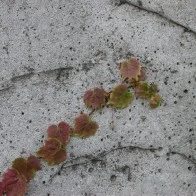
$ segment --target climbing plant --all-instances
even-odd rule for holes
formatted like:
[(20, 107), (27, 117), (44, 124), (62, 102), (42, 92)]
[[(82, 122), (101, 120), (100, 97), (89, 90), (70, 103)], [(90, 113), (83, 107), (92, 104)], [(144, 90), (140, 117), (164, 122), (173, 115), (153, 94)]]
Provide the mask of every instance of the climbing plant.
[(40, 160), (43, 159), (50, 166), (59, 164), (65, 161), (67, 157), (66, 151), (66, 147), (72, 137), (87, 138), (96, 134), (99, 127), (98, 123), (91, 119), (91, 114), (97, 110), (101, 110), (105, 106), (110, 106), (119, 109), (123, 109), (129, 106), (134, 101), (134, 96), (137, 98), (146, 99), (149, 103), (149, 107), (153, 109), (158, 107), (163, 101), (161, 97), (158, 93), (158, 89), (156, 83), (148, 84), (146, 81), (146, 76), (145, 71), (140, 62), (135, 57), (120, 63), (120, 73), (122, 81), (119, 85), (114, 86), (112, 90), (108, 92), (102, 88), (96, 88), (89, 90), (84, 93), (83, 100), (85, 105), (93, 111), (89, 114), (81, 113), (75, 119), (73, 126), (71, 126), (65, 122), (61, 122), (57, 125), (52, 125), (47, 128), (47, 136), (42, 147), (36, 152), (37, 156), (31, 155), (26, 159), (22, 157), (15, 159), (12, 163), (12, 167), (7, 170), (2, 176), (2, 179), (0, 183), (0, 196), (6, 195), (9, 196), (24, 196), (27, 190), (30, 180), (34, 178), (37, 171), (41, 170), (41, 164)]

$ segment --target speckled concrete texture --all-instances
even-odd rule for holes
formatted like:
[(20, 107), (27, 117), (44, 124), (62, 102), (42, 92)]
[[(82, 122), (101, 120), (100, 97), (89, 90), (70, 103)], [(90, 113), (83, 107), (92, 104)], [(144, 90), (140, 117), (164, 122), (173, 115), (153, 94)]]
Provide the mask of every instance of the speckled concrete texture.
[(99, 130), (95, 136), (84, 140), (73, 138), (67, 148), (68, 158), (63, 165), (49, 167), (43, 162), (43, 170), (37, 173), (36, 178), (31, 181), (27, 195), (38, 196), (144, 196), (192, 196), (196, 195), (196, 63), (196, 0), (169, 0), (163, 1), (157, 0), (141, 1), (131, 0), (63, 0), (0, 0), (0, 132), (0, 169), (1, 175), (11, 164), (12, 160), (21, 155), (25, 157), (34, 152), (42, 145), (47, 127), (62, 120), (72, 124), (74, 119), (81, 111), (90, 112), (84, 105), (82, 98), (85, 90), (102, 86), (108, 91), (120, 81), (119, 70), (119, 61), (134, 56), (140, 59), (146, 69), (148, 77), (147, 81), (156, 83), (164, 100), (162, 106), (154, 110), (150, 110), (146, 101), (136, 100), (127, 108), (123, 110), (114, 110), (107, 108), (93, 114), (92, 118), (98, 122), (100, 126)]

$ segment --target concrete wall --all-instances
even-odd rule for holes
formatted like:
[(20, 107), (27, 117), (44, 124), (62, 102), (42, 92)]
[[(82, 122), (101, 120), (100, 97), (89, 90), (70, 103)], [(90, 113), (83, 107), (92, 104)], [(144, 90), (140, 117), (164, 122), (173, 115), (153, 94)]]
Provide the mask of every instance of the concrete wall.
[[(118, 61), (136, 55), (146, 68), (149, 82), (155, 81), (165, 102), (162, 106), (154, 110), (149, 109), (147, 102), (140, 100), (135, 100), (129, 108), (116, 111), (105, 107), (101, 113), (97, 112), (92, 116), (100, 125), (99, 130), (95, 136), (85, 140), (79, 139), (73, 139), (67, 147), (68, 159), (62, 166), (49, 167), (44, 163), (43, 170), (37, 174), (35, 179), (31, 181), (27, 195), (38, 196), (104, 196), (137, 196), (144, 195), (152, 196), (156, 195), (165, 196), (196, 196), (196, 98), (196, 0), (152, 0), (146, 1), (126, 0), (122, 1), (111, 0), (0, 0), (0, 132), (0, 170), (2, 174), (11, 165), (11, 161), (22, 155), (27, 156), (37, 150), (42, 144), (47, 127), (62, 120), (72, 124), (75, 117), (82, 111), (89, 112), (85, 107), (82, 98), (84, 92), (88, 89), (103, 86), (107, 91), (120, 81)], [(110, 125), (114, 120), (113, 129)]]

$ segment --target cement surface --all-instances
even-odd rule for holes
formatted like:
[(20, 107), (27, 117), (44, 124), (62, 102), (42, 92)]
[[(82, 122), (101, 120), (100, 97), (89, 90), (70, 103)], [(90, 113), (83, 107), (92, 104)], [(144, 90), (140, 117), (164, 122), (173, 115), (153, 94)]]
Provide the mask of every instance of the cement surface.
[(62, 120), (72, 124), (75, 118), (81, 111), (90, 112), (84, 105), (82, 98), (85, 91), (92, 88), (103, 86), (107, 91), (120, 82), (119, 67), (119, 61), (134, 56), (140, 59), (146, 69), (148, 77), (147, 81), (156, 83), (164, 100), (163, 105), (154, 110), (150, 110), (147, 102), (142, 100), (136, 100), (127, 108), (123, 110), (114, 110), (105, 107), (101, 113), (97, 112), (91, 117), (99, 123), (100, 128), (96, 135), (85, 140), (73, 138), (67, 148), (68, 158), (63, 165), (49, 167), (44, 163), (43, 170), (37, 173), (35, 179), (31, 181), (27, 195), (38, 196), (120, 196), (152, 196), (156, 195), (165, 196), (192, 196), (196, 195), (196, 63), (196, 0), (169, 0), (163, 1), (157, 0), (141, 1), (129, 0), (125, 1), (109, 0), (77, 0), (73, 1), (51, 0), (0, 0), (0, 6), (0, 137), (0, 170), (1, 174), (11, 166), (11, 162), (22, 154), (25, 157), (34, 152), (42, 145), (47, 127)]

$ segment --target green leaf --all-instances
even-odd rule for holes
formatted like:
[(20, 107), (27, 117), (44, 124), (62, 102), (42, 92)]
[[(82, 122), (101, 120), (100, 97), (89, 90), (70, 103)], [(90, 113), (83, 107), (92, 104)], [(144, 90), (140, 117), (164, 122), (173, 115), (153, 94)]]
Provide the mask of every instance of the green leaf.
[(135, 89), (135, 97), (138, 98), (148, 99), (149, 97), (149, 87), (148, 83), (142, 81), (138, 83)]
[(133, 101), (133, 97), (132, 93), (129, 92), (126, 85), (125, 84), (121, 84), (119, 85), (113, 89), (113, 90), (110, 94), (110, 95), (109, 99), (108, 104), (112, 104), (113, 106), (113, 107), (117, 108), (122, 109), (128, 106)]
[(150, 100), (150, 103), (149, 104), (152, 109), (154, 109), (158, 107), (163, 101), (162, 97), (160, 95), (156, 94), (157, 95), (152, 96)]
[(158, 91), (157, 85), (153, 83), (149, 85), (148, 83), (142, 81), (138, 82), (138, 83), (135, 89), (135, 94), (136, 98), (141, 98), (148, 99), (148, 100), (152, 98), (150, 97), (153, 97)]
[(16, 169), (20, 174), (26, 176), (26, 171), (27, 173), (26, 169), (27, 171), (27, 161), (23, 158), (22, 157), (15, 159), (12, 163), (12, 168)]

